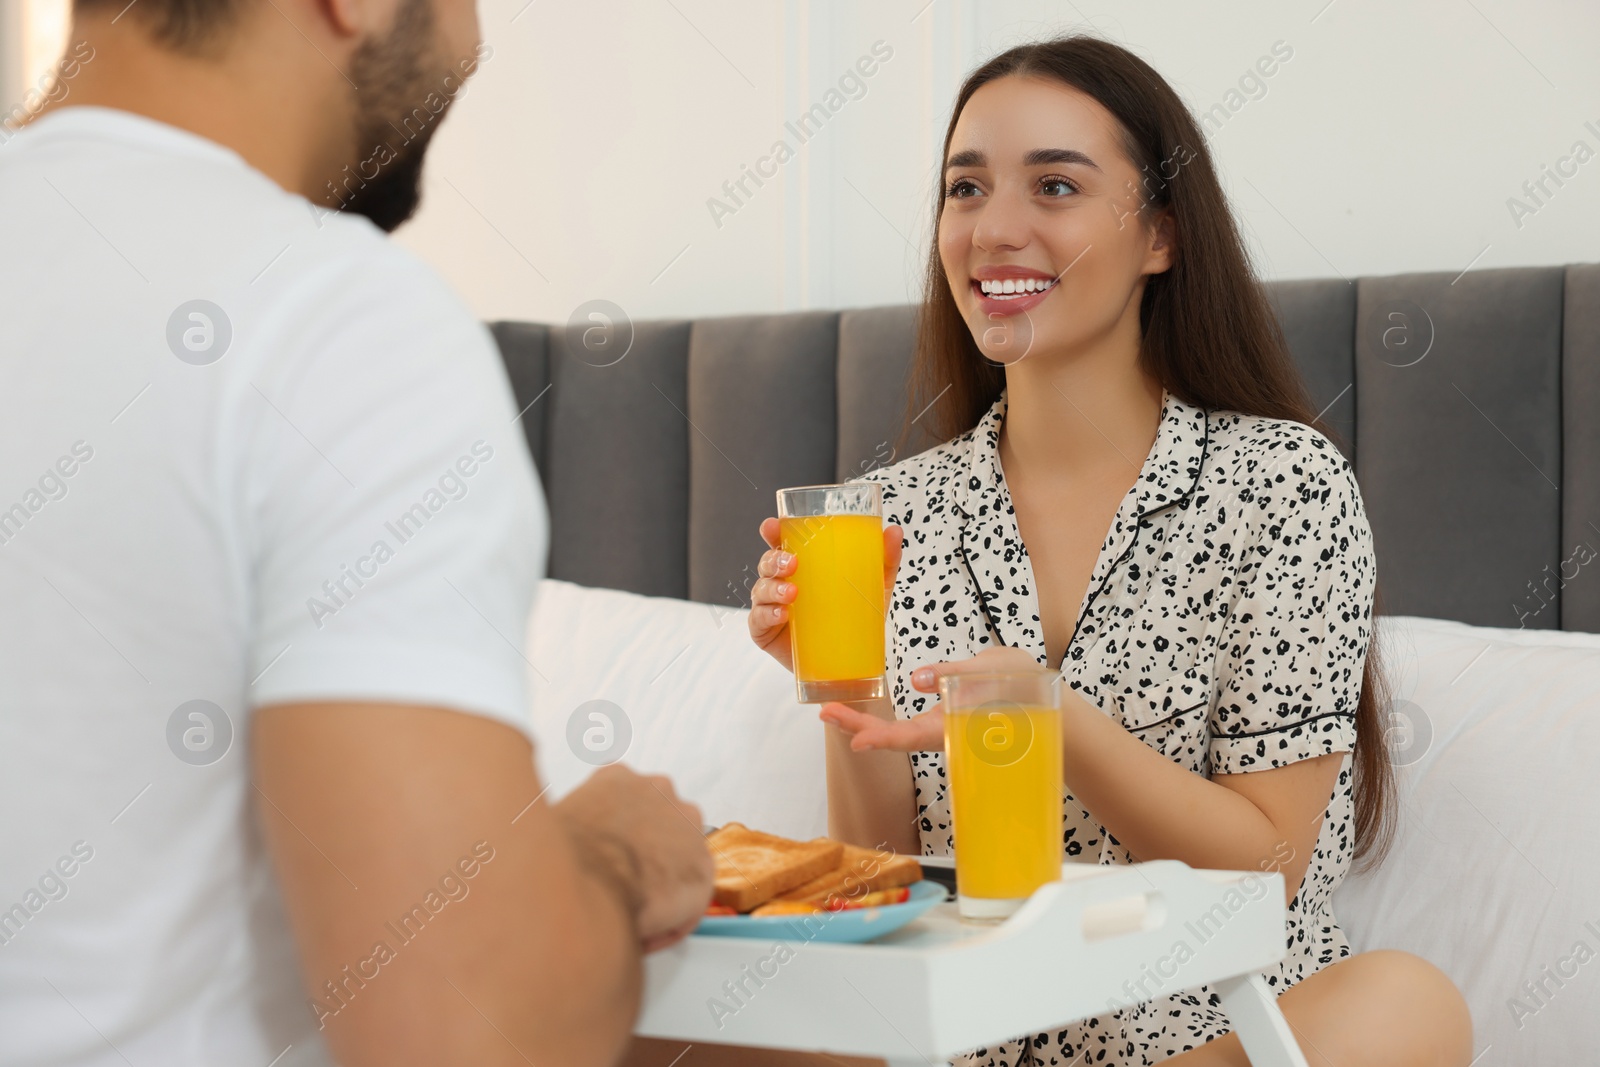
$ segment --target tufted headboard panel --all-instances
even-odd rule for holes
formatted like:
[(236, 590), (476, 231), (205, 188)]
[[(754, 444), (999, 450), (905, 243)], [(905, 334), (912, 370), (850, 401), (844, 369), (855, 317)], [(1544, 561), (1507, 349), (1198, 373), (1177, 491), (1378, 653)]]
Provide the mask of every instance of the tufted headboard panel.
[[(1352, 460), (1374, 529), (1383, 611), (1446, 618), (1482, 625), (1600, 631), (1600, 269), (1600, 264), (1369, 278), (1275, 282), (1268, 285), (1294, 355), (1326, 424)], [(762, 544), (755, 530), (782, 486), (838, 481), (895, 459), (906, 406), (905, 379), (913, 344), (914, 308), (901, 307), (636, 323), (625, 356), (601, 358), (566, 340), (564, 329), (511, 321), (493, 324), (522, 413), (521, 422), (548, 496), (552, 526), (549, 575), (569, 581), (732, 606), (745, 604)], [(936, 443), (913, 425), (912, 453)]]

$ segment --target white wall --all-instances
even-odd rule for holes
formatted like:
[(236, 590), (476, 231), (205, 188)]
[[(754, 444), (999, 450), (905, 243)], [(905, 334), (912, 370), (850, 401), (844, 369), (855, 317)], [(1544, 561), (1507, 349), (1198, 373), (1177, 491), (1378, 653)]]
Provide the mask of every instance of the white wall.
[(37, 103), (41, 79), (46, 76), (51, 65), (63, 51), (70, 0), (0, 0), (0, 108), (8, 115), (13, 105)]
[[(1244, 0), (695, 0), (479, 0), (486, 38), (494, 50), (435, 141), (422, 213), (399, 237), (439, 267), (484, 317), (562, 321), (587, 299), (610, 299), (638, 318), (894, 303), (915, 299), (925, 251), (938, 144), (959, 79), (978, 62), (1014, 42), (1085, 28), (1128, 46), (1153, 63), (1197, 112), (1224, 101), (1253, 63), (1281, 39), (1295, 54), (1209, 140), (1265, 277), (1328, 277), (1600, 260), (1600, 157), (1590, 160), (1518, 225), (1507, 203), (1523, 189), (1582, 142), (1600, 154), (1600, 4), (1592, 0)], [(806, 144), (785, 130), (880, 40), (893, 54)], [(796, 154), (731, 214), (715, 220), (706, 202), (768, 153), (783, 138)], [(30, 79), (66, 0), (29, 0)]]
[[(1600, 154), (1600, 5), (1590, 0), (1244, 0), (1199, 4), (1176, 0), (899, 0), (893, 2), (701, 0), (481, 0), (486, 37), (496, 51), (435, 142), (424, 210), (401, 238), (439, 266), (484, 316), (562, 321), (584, 300), (605, 297), (640, 318), (902, 302), (916, 297), (939, 139), (959, 77), (985, 57), (1020, 40), (1086, 27), (1130, 47), (1151, 62), (1197, 111), (1222, 101), (1254, 61), (1282, 39), (1295, 54), (1209, 141), (1266, 277), (1328, 277), (1600, 260), (1600, 157), (1588, 163), (1518, 228), (1506, 202), (1581, 139)], [(718, 227), (705, 202), (785, 134), (783, 129), (878, 39), (893, 49), (893, 56), (772, 181)]]

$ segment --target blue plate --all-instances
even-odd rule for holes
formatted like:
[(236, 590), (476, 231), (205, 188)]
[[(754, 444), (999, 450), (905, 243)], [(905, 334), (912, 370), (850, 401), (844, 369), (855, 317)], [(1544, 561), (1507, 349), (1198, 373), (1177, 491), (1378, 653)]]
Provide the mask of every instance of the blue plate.
[(840, 943), (859, 943), (869, 941), (901, 928), (947, 898), (947, 889), (936, 882), (925, 880), (912, 884), (908, 901), (897, 904), (807, 915), (761, 916), (706, 916), (695, 929), (695, 935), (750, 938), (768, 940), (792, 940)]

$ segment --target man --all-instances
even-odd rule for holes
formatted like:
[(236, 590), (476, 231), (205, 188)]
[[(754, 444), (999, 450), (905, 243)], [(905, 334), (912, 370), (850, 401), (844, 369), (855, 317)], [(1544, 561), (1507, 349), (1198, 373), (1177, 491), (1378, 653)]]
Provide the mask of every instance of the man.
[(683, 937), (709, 900), (711, 868), (696, 811), (660, 780), (609, 767), (557, 805), (543, 797), (525, 727), (523, 625), (547, 547), (545, 513), (501, 367), (486, 331), (430, 270), (383, 237), (414, 211), (424, 148), (462, 82), (485, 57), (471, 0), (78, 0), (56, 102), (23, 129), (0, 128), (0, 926), (0, 1062), (66, 1064), (603, 1064), (623, 1053), (640, 997), (640, 954)]

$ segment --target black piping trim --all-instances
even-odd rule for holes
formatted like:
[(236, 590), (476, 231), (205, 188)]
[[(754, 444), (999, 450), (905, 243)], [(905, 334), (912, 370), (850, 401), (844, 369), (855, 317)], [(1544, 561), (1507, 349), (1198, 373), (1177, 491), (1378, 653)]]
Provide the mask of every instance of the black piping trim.
[(1209, 409), (1203, 409), (1205, 417), (1202, 444), (1202, 452), (1195, 476), (1190, 485), (1183, 493), (1166, 503), (1140, 513), (1138, 518), (1142, 520), (1177, 505), (1186, 503), (1193, 493), (1203, 475), (1209, 452)]
[(1099, 587), (1097, 587), (1086, 602), (1075, 624), (1073, 633), (1063, 653), (1063, 664), (1069, 656), (1079, 634), (1082, 622), (1091, 612), (1097, 599), (1104, 592), (1117, 569), (1130, 558), (1138, 543), (1139, 533), (1142, 523), (1136, 523), (1128, 548), (1113, 562)]
[(1150, 516), (1187, 501), (1192, 495), (1203, 473), (1209, 451), (1209, 409), (1203, 409), (1205, 417), (1201, 457), (1194, 480), (1183, 494), (1160, 506), (1140, 513), (1136, 516), (1133, 536), (1127, 549), (1113, 562), (1101, 584), (1086, 601), (1075, 625), (1073, 633), (1063, 653), (1063, 664), (1070, 654), (1079, 634), (1083, 619), (1089, 615), (1099, 597), (1105, 590), (1114, 574), (1132, 555), (1137, 545), (1144, 520)]
[(1009, 647), (1004, 640), (989, 608), (987, 599), (972, 567), (965, 543), (965, 536), (967, 528), (967, 523), (964, 519), (958, 532), (958, 547), (961, 553), (964, 565), (977, 598), (978, 604), (988, 626), (992, 637), (998, 647)]
[(1139, 726), (1125, 727), (1131, 732), (1145, 730), (1171, 721), (1181, 716), (1195, 711), (1209, 703), (1209, 696), (1188, 708), (1177, 711), (1163, 719)]
[(1347, 716), (1355, 720), (1357, 714), (1347, 711), (1332, 711), (1307, 718), (1257, 731), (1219, 734), (1213, 736), (1213, 740), (1219, 740), (1252, 737), (1287, 731), (1299, 726), (1303, 726), (1321, 719), (1334, 716)]
[[(1204, 416), (1202, 452), (1195, 476), (1186, 490), (1169, 502), (1137, 514), (1132, 538), (1128, 547), (1112, 564), (1102, 582), (1089, 597), (1075, 622), (1074, 630), (1063, 652), (1062, 664), (1065, 665), (1079, 634), (1083, 619), (1089, 615), (1099, 597), (1105, 590), (1114, 574), (1132, 555), (1138, 543), (1140, 530), (1145, 519), (1189, 500), (1202, 477), (1209, 454), (1210, 410), (1202, 409)], [(963, 515), (963, 521), (958, 536), (958, 543), (967, 573), (978, 598), (978, 602), (992, 636), (999, 646), (1007, 647), (988, 605), (987, 599), (972, 567), (965, 543), (966, 523), (973, 517), (952, 494), (951, 502), (953, 507)], [(957, 483), (962, 494), (968, 491), (964, 483)]]

